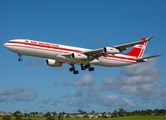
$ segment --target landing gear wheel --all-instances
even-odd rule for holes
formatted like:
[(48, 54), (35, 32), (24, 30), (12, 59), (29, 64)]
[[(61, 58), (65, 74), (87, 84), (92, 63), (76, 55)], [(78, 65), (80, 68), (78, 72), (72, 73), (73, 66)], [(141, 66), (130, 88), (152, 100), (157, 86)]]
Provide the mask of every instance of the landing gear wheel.
[(81, 70), (85, 70), (86, 69), (85, 65), (84, 67), (81, 67)]
[(78, 74), (80, 72), (77, 70), (72, 72), (75, 74)]
[(22, 58), (19, 58), (18, 61), (22, 61)]
[(89, 71), (94, 71), (94, 67), (90, 67), (92, 68), (89, 68)]
[(73, 68), (68, 69), (71, 71), (75, 71), (75, 68), (71, 67)]
[(85, 68), (90, 68), (90, 64), (86, 64), (88, 65), (85, 65)]

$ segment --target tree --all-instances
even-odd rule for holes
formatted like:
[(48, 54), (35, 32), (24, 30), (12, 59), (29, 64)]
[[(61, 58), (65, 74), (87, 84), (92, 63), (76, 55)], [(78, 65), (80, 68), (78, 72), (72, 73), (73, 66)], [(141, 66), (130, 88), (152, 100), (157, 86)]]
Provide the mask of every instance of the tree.
[(17, 110), (17, 111), (12, 114), (15, 116), (16, 116), (21, 113), (21, 112)]
[(62, 113), (60, 111), (59, 115), (58, 120), (63, 120)]
[(49, 112), (48, 111), (45, 115), (46, 117), (51, 116), (51, 113)]
[(26, 113), (23, 115), (26, 117), (29, 115)]
[(62, 115), (66, 114), (64, 110), (62, 113)]
[(129, 112), (127, 112), (127, 116), (130, 116), (132, 114)]
[(113, 113), (115, 114), (113, 115), (117, 117), (117, 111), (115, 109)]
[(152, 110), (151, 109), (147, 109), (146, 111), (148, 115), (151, 115), (152, 114)]
[(107, 112), (103, 112), (102, 114), (102, 118), (104, 118), (106, 113)]
[(123, 108), (119, 108), (119, 111), (118, 112), (120, 116), (124, 116), (122, 115), (126, 113), (126, 112)]
[(79, 114), (82, 114), (84, 112), (80, 109), (77, 111), (81, 113)]
[(96, 112), (94, 110), (90, 113), (94, 114)]
[(55, 112), (54, 110), (53, 115), (57, 115), (56, 110)]
[(85, 112), (84, 110), (83, 114), (87, 114), (86, 110)]

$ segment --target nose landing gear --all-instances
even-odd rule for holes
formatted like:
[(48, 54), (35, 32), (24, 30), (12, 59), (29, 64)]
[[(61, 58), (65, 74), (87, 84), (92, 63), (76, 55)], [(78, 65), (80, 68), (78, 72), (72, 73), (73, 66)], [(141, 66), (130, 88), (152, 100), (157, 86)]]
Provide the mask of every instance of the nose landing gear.
[(17, 60), (19, 61), (22, 61), (21, 55), (22, 56), (19, 52), (18, 56), (21, 57)]

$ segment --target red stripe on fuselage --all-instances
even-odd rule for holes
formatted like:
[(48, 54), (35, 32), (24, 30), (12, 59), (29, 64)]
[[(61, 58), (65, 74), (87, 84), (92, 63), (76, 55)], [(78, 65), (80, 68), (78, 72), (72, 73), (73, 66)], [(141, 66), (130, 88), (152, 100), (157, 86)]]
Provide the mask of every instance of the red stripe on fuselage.
[[(107, 55), (105, 56), (107, 57), (98, 57), (101, 59), (105, 59), (109, 60), (120, 61), (132, 63), (136, 61), (135, 60), (134, 58), (130, 58), (122, 56)], [(10, 46), (21, 47), (25, 48), (23, 47), (28, 48), (37, 49), (41, 50), (50, 51), (64, 53), (70, 53), (72, 52), (67, 52), (68, 50), (66, 52), (64, 51), (51, 50), (54, 48), (43, 47), (46, 49), (40, 48), (38, 48), (34, 46), (27, 46), (13, 45), (3, 45), (6, 46)], [(73, 50), (69, 49), (72, 51), (76, 51), (78, 50)], [(65, 50), (65, 49), (66, 48), (62, 49)], [(21, 43), (20, 41), (19, 43)], [(62, 50), (61, 48), (60, 50)]]
[(38, 44), (34, 43), (36, 44), (32, 43), (20, 42), (15, 41), (14, 43), (27, 45), (40, 47), (47, 48), (55, 49), (59, 50), (63, 50), (73, 52), (83, 52), (80, 50), (76, 50), (65, 48), (59, 47), (59, 45), (49, 44), (44, 43), (46, 44)]
[(6, 46), (10, 46), (21, 47), (30, 48), (42, 50), (52, 51), (56, 52), (67, 53), (71, 53), (69, 52), (65, 52), (54, 50), (48, 49), (38, 48), (29, 46), (25, 46), (15, 45), (3, 45)]
[(133, 58), (129, 58), (122, 56), (118, 56), (110, 55), (106, 55), (106, 57), (116, 58), (121, 59), (125, 59), (135, 61), (135, 59)]

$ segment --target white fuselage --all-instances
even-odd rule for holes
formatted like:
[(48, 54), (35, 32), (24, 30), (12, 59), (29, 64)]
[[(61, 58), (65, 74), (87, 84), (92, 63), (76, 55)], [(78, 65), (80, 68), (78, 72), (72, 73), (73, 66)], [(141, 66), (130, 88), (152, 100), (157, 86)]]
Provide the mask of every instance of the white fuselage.
[[(31, 40), (19, 39), (15, 39), (17, 40), (12, 40), (7, 43), (4, 44), (5, 48), (13, 52), (23, 55), (31, 56), (44, 58), (57, 60), (57, 61), (65, 63), (81, 65), (82, 64), (87, 64), (87, 60), (85, 59), (82, 60), (78, 59), (73, 59), (70, 57), (66, 57), (65, 55), (73, 53), (77, 53), (81, 52), (90, 51), (90, 49), (87, 49), (75, 47), (62, 45), (49, 43), (36, 41)], [(103, 66), (110, 67), (116, 67), (129, 65), (137, 63), (135, 59), (135, 57), (119, 54), (112, 55), (110, 54), (108, 55), (99, 57), (98, 59), (94, 59), (93, 61), (90, 61), (90, 64), (93, 65)]]

